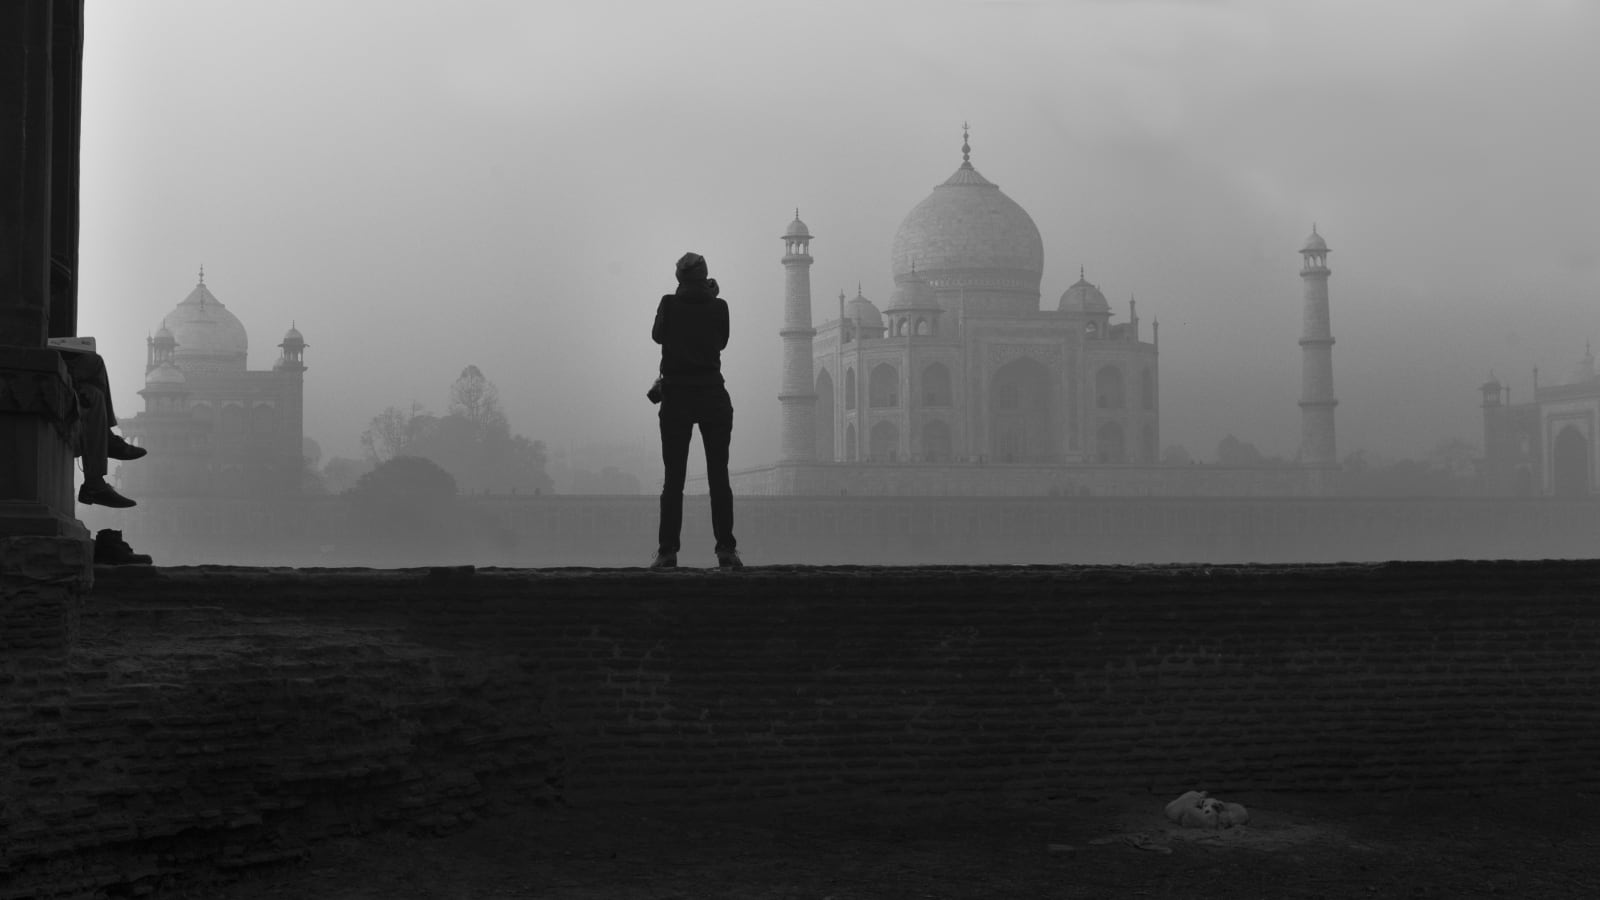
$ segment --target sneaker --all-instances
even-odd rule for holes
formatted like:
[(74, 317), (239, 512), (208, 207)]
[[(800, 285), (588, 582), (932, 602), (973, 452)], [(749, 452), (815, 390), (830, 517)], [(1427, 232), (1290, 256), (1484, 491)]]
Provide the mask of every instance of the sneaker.
[(730, 550), (717, 550), (716, 555), (718, 563), (718, 567), (722, 569), (731, 569), (742, 568), (744, 565), (736, 550), (728, 549)]
[(105, 481), (85, 482), (80, 488), (78, 495), (78, 503), (90, 505), (99, 505), (115, 508), (128, 508), (136, 505), (136, 501), (132, 500), (121, 495)]
[(666, 552), (658, 552), (649, 568), (654, 569), (668, 569), (677, 567), (677, 554), (674, 552)]
[(131, 546), (126, 543), (120, 530), (103, 529), (96, 533), (94, 551), (94, 563), (98, 565), (151, 565), (154, 559), (148, 554), (138, 554), (133, 552)]
[(108, 436), (108, 443), (107, 456), (113, 459), (125, 461), (137, 460), (145, 456), (148, 452), (146, 448), (131, 444), (119, 435), (113, 433)]

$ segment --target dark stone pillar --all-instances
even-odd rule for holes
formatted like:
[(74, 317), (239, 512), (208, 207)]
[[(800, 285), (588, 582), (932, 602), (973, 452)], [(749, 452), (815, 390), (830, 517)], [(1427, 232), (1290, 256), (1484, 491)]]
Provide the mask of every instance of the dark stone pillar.
[(76, 327), (79, 108), (81, 93), (83, 0), (18, 0), (0, 4), (0, 460), (0, 539), (19, 535), (87, 539), (87, 532), (73, 516), (71, 431), (76, 419), (75, 398), (58, 355), (45, 349), (47, 337), (73, 334)]
[(92, 578), (92, 555), (87, 530), (74, 518), (72, 436), (77, 410), (76, 397), (59, 356), (46, 348), (47, 337), (72, 335), (76, 329), (79, 109), (81, 93), (83, 0), (11, 0), (0, 4), (0, 670), (20, 655), (63, 658), (70, 649), (77, 607)]

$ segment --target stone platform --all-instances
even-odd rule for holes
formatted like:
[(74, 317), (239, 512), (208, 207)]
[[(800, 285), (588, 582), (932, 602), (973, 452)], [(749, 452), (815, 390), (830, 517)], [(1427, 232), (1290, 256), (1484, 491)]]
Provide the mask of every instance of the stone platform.
[(292, 859), (326, 837), (392, 826), (442, 832), (509, 809), (541, 806), (1018, 802), (1205, 787), (1219, 793), (1600, 789), (1592, 761), (1600, 750), (1600, 564), (1589, 561), (1282, 566), (751, 568), (738, 572), (625, 570), (97, 568), (68, 656), (1, 661), (4, 805), (0, 810), (0, 897), (103, 897)]

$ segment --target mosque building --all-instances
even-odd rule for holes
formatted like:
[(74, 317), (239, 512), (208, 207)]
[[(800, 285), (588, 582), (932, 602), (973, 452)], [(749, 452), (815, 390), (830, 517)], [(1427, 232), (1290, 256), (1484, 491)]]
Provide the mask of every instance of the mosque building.
[(299, 493), (303, 466), (303, 415), (304, 337), (292, 326), (279, 345), (281, 355), (270, 371), (247, 370), (248, 335), (241, 321), (216, 298), (204, 281), (203, 267), (197, 285), (164, 319), (147, 342), (146, 382), (140, 393), (146, 408), (119, 423), (126, 438), (150, 451), (146, 458), (117, 470), (119, 489), (134, 497), (280, 497)]
[(1485, 486), (1491, 493), (1504, 496), (1590, 497), (1596, 492), (1596, 474), (1600, 469), (1600, 432), (1600, 378), (1591, 348), (1586, 344), (1584, 353), (1561, 381), (1541, 385), (1538, 368), (1534, 368), (1532, 398), (1522, 403), (1511, 403), (1511, 386), (1493, 375), (1480, 387), (1484, 434), (1482, 471)]
[(773, 464), (731, 474), (736, 494), (840, 494), (1307, 496), (1329, 493), (1335, 470), (1332, 371), (1324, 240), (1314, 232), (1303, 250), (1305, 314), (1301, 465), (1266, 468), (1161, 466), (1159, 323), (1144, 324), (1132, 298), (1121, 321), (1103, 292), (1080, 267), (1077, 280), (1047, 306), (1041, 303), (1045, 245), (1030, 214), (973, 166), (968, 132), (964, 130), (961, 165), (905, 216), (893, 238), (890, 260), (894, 291), (882, 308), (862, 294), (838, 298), (837, 316), (813, 328), (810, 278), (812, 233), (797, 213), (784, 232), (785, 308), (780, 402), (782, 411), (781, 459)]

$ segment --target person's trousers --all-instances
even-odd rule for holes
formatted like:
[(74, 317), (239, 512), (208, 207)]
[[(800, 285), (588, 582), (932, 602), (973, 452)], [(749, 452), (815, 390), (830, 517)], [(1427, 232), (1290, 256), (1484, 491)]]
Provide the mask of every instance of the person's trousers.
[(61, 353), (79, 398), (80, 412), (79, 432), (74, 451), (81, 457), (85, 479), (91, 482), (103, 480), (108, 470), (107, 458), (110, 429), (117, 421), (112, 407), (108, 375), (102, 358), (97, 353), (68, 351)]
[(664, 388), (659, 417), (665, 475), (661, 494), (658, 552), (675, 554), (680, 549), (683, 497), (690, 443), (694, 427), (698, 424), (705, 453), (716, 551), (731, 551), (737, 548), (733, 531), (733, 507), (728, 465), (733, 417), (731, 399), (724, 386), (674, 386), (668, 383)]

